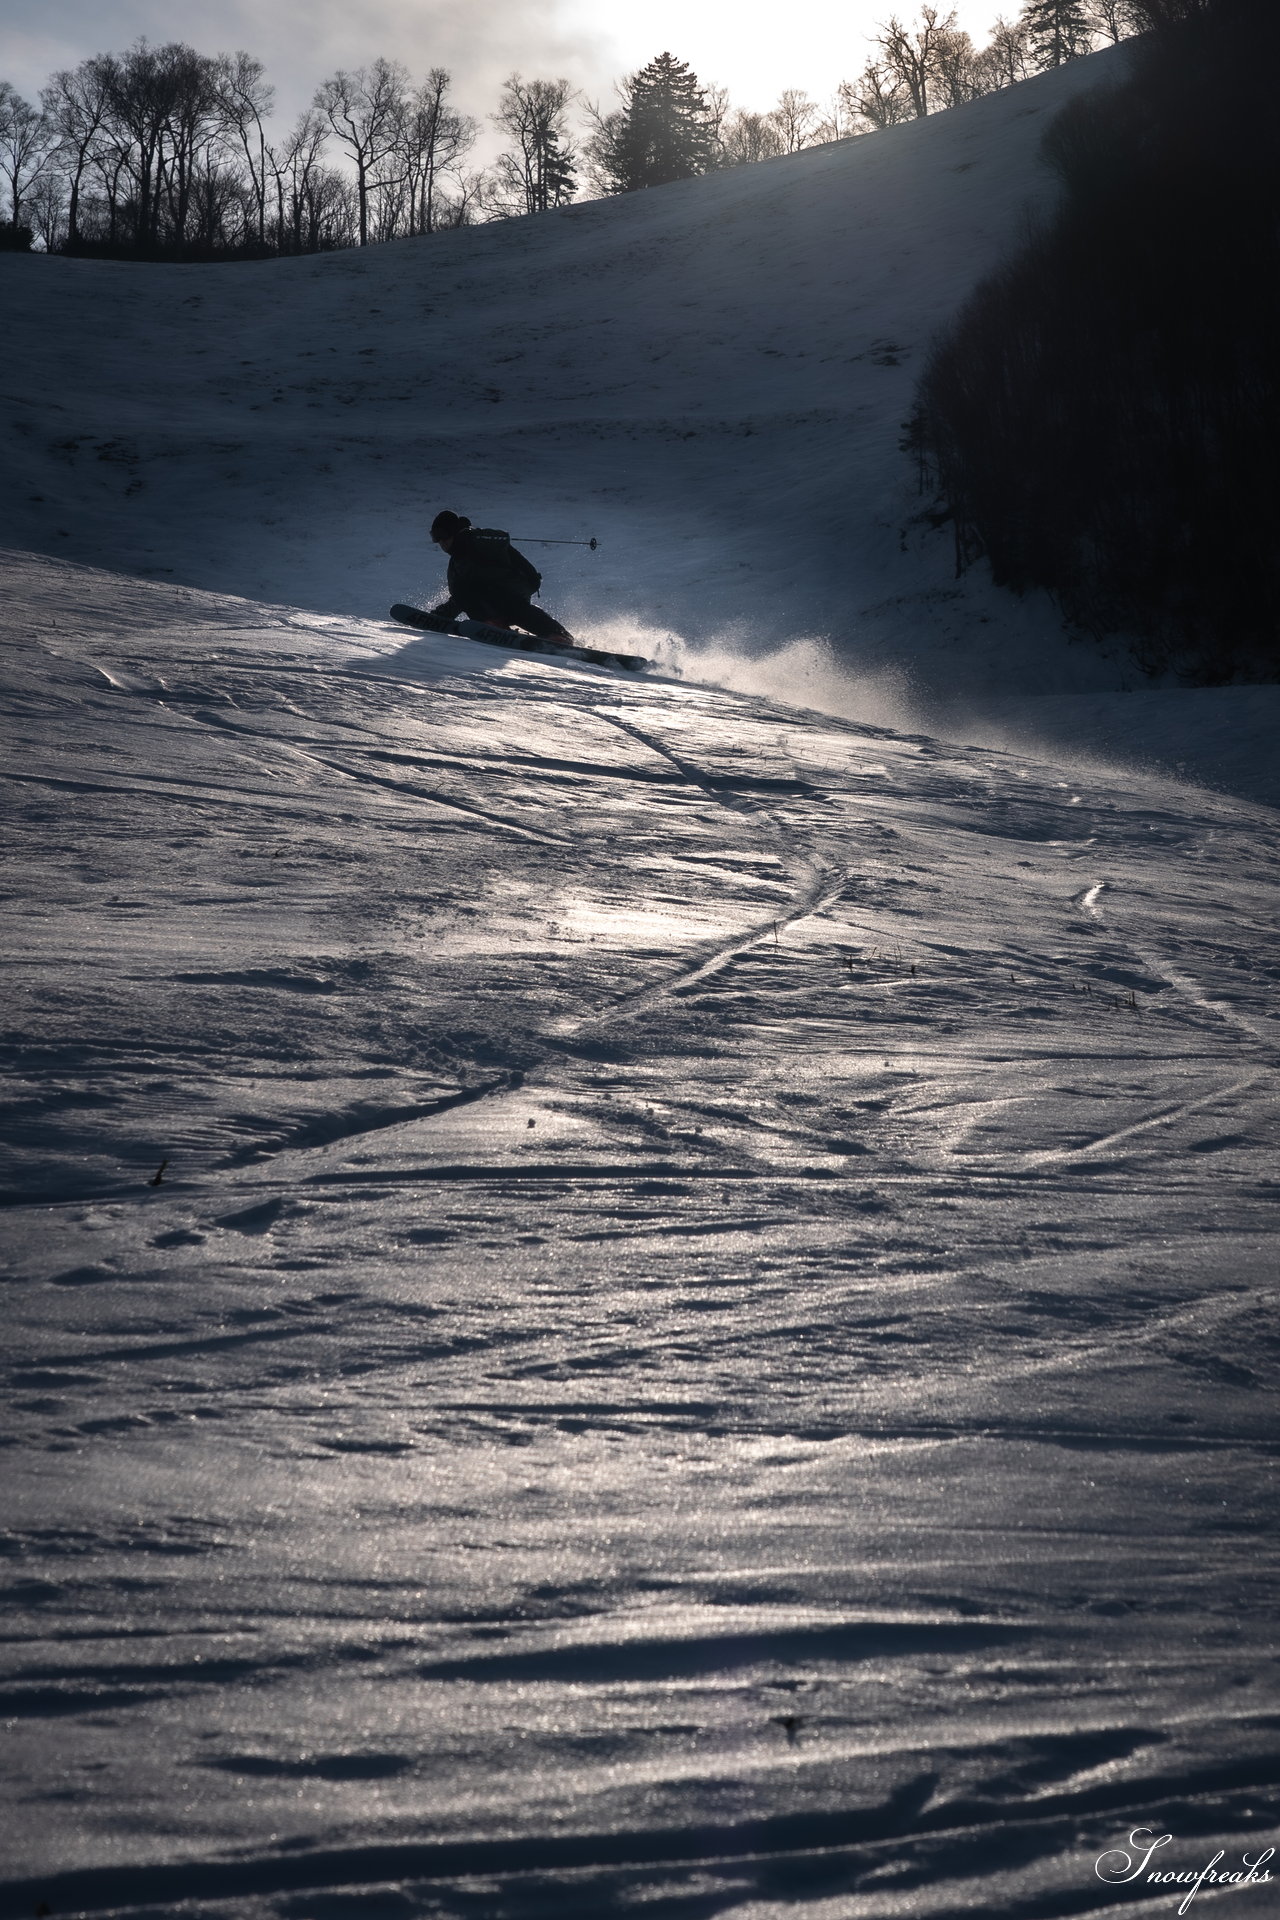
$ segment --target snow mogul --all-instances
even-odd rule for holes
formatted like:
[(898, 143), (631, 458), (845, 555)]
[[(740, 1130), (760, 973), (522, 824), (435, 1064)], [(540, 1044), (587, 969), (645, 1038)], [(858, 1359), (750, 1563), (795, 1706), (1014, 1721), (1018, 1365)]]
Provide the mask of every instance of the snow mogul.
[(462, 615), (498, 628), (520, 628), (540, 638), (571, 642), (573, 637), (564, 626), (542, 609), (531, 604), (532, 595), (541, 587), (541, 575), (531, 562), (513, 546), (507, 532), (498, 529), (473, 527), (468, 518), (446, 510), (437, 514), (430, 527), (431, 540), (449, 557), (447, 575), (448, 598), (428, 613), (427, 620), (443, 628)]

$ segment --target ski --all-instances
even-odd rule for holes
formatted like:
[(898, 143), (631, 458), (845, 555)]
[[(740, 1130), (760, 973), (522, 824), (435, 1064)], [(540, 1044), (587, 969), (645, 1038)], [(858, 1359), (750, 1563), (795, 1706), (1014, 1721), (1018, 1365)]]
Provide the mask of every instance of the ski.
[(510, 650), (541, 653), (554, 660), (582, 662), (635, 672), (641, 671), (650, 664), (645, 658), (492, 626), (483, 622), (467, 619), (443, 622), (426, 611), (401, 603), (391, 606), (389, 618), (421, 630), (440, 633)]

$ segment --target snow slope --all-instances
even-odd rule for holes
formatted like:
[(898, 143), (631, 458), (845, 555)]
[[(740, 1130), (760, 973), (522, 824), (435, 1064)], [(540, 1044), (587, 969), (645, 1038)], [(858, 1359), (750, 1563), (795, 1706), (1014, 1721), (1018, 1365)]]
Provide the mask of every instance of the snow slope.
[(1022, 741), (1176, 768), (1274, 804), (1280, 789), (1269, 748), (1280, 714), (1273, 688), (1236, 700), (1133, 704), (1142, 683), (1124, 657), (1069, 643), (1045, 596), (1021, 602), (992, 589), (980, 568), (955, 581), (950, 531), (930, 529), (899, 441), (923, 354), (933, 334), (1054, 189), (1036, 153), (1047, 120), (1074, 91), (1119, 79), (1128, 56), (1122, 46), (926, 122), (713, 177), (518, 222), (317, 259), (183, 270), (3, 256), (0, 271), (10, 373), (0, 395), (11, 487), (0, 507), (0, 544), (224, 591), (367, 615), (436, 591), (439, 565), (424, 529), (442, 503), (528, 536), (598, 537), (600, 549), (540, 548), (551, 605), (600, 639), (694, 654), (689, 671), (729, 686), (776, 689), (840, 714), (876, 714), (988, 744)]
[(984, 684), (1081, 691), (1116, 684), (1116, 670), (1060, 643), (1050, 609), (991, 596), (976, 577), (956, 588), (949, 537), (901, 530), (920, 505), (898, 443), (922, 353), (932, 333), (1052, 189), (1035, 153), (1048, 118), (1071, 92), (1121, 74), (1123, 48), (926, 122), (726, 174), (527, 220), (322, 258), (183, 270), (9, 256), (0, 261), (8, 343), (7, 415), (17, 479), (0, 535), (9, 545), (199, 586), (368, 616), (434, 585), (439, 565), (425, 526), (442, 503), (526, 535), (598, 536), (598, 554), (547, 549), (548, 599), (580, 623), (634, 618), (702, 641), (713, 631), (771, 647), (798, 635), (833, 634), (843, 660), (890, 667), (952, 692)]
[[(1272, 812), (1169, 784), (1127, 785), (659, 677), (634, 678), (32, 560), (9, 569), (4, 667), (16, 727), (7, 885), (6, 1533), (7, 1911), (255, 1916), (608, 1915), (1026, 1916), (1121, 1910), (1093, 1863), (1140, 1825), (1170, 1831), (1178, 1867), (1260, 1850), (1277, 1827), (1276, 1558), (1267, 1475), (1274, 1454), (1278, 830)], [(1274, 1912), (1260, 1883), (1240, 1911)]]
[[(1097, 1859), (1149, 1826), (1171, 1871), (1257, 1858), (1279, 1826), (1273, 1507), (1280, 834), (1242, 740), (1262, 703), (1219, 723), (1219, 768), (1236, 796), (1103, 764), (1078, 743), (1130, 701), (1125, 757), (1158, 759), (1197, 725), (1150, 715), (1189, 695), (1120, 693), (1116, 666), (1062, 645), (1039, 607), (1004, 609), (916, 531), (894, 444), (921, 339), (1016, 221), (1044, 111), (1090, 75), (1074, 71), (899, 134), (565, 216), (335, 259), (206, 272), (3, 259), (13, 434), (0, 640), (5, 792), (0, 1261), (6, 1311), (3, 1911), (272, 1920), (661, 1916), (864, 1920), (1173, 1912), (1186, 1889), (1099, 1877)], [(376, 616), (433, 585), (421, 520), (444, 501), (527, 532), (596, 532), (599, 554), (557, 549), (547, 599), (594, 635), (633, 638), (661, 662), (641, 680), (404, 631)], [(987, 696), (1013, 677), (1061, 718), (1054, 753), (1013, 751), (1022, 721)], [(965, 700), (1003, 746), (944, 739), (896, 716)], [(1274, 1881), (1236, 1889), (1241, 1914), (1275, 1912)]]

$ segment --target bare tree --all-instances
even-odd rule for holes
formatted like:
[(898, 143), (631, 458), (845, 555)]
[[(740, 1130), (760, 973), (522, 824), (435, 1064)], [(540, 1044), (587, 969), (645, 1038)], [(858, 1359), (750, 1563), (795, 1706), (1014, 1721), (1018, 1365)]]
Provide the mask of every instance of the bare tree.
[(349, 176), (335, 168), (315, 164), (299, 178), (294, 204), (299, 245), (292, 249), (287, 235), (282, 251), (313, 253), (353, 247), (358, 243), (358, 207), (355, 187)]
[(121, 217), (125, 210), (122, 204), (122, 185), (132, 177), (130, 171), (131, 145), (127, 134), (119, 128), (113, 119), (90, 149), (89, 160), (101, 190), (101, 200), (94, 198), (90, 203), (96, 213), (105, 208), (106, 224), (105, 232), (100, 235), (112, 250), (120, 240)]
[(319, 252), (354, 247), (358, 242), (358, 204), (354, 187), (347, 177), (335, 169), (323, 167), (313, 178), (308, 187), (305, 204), (307, 220), (307, 252)]
[[(814, 144), (819, 145), (829, 144), (857, 131), (856, 124), (846, 112), (840, 89), (838, 89), (831, 103), (814, 131)], [(845, 82), (840, 84), (847, 87), (849, 83)]]
[(162, 50), (165, 57), (168, 103), (163, 123), (158, 170), (166, 205), (170, 243), (181, 255), (188, 243), (193, 191), (197, 175), (209, 162), (208, 148), (217, 140), (223, 125), (218, 83), (218, 62), (181, 43), (174, 43)]
[(348, 73), (342, 70), (319, 86), (314, 102), (350, 155), (355, 168), (360, 245), (368, 245), (370, 187), (384, 161), (394, 151), (404, 117), (409, 76), (402, 64), (379, 57), (371, 66)]
[(0, 81), (0, 171), (8, 190), (10, 219), (15, 229), (21, 225), (24, 198), (46, 168), (55, 138), (43, 116), (6, 81)]
[(858, 98), (860, 90), (858, 83), (846, 80), (840, 82), (825, 117), (814, 130), (814, 144), (825, 144), (863, 134), (868, 130), (865, 117), (861, 111)]
[(940, 31), (935, 58), (934, 100), (936, 104), (944, 108), (961, 105), (995, 89), (997, 83), (991, 79), (987, 66), (976, 52), (969, 34), (961, 29), (950, 28)]
[(568, 139), (567, 108), (575, 93), (567, 79), (526, 81), (514, 73), (504, 84), (497, 113), (492, 116), (495, 125), (507, 135), (511, 144), (495, 162), (496, 204), (501, 210), (532, 214), (570, 202), (576, 191), (577, 156)]
[(467, 173), (460, 170), (453, 176), (453, 184), (456, 190), (452, 195), (441, 193), (437, 208), (436, 226), (438, 230), (461, 228), (475, 224), (482, 217), (491, 189), (489, 174), (482, 170)]
[(916, 116), (912, 95), (896, 70), (888, 62), (869, 62), (858, 82), (849, 84), (861, 122), (870, 129), (881, 129), (904, 123)]
[(777, 129), (783, 153), (795, 153), (812, 143), (815, 129), (820, 119), (820, 108), (802, 89), (786, 89), (781, 94), (769, 117)]
[(469, 117), (454, 110), (447, 100), (452, 78), (443, 68), (433, 68), (409, 102), (400, 127), (400, 145), (407, 185), (408, 233), (429, 234), (442, 224), (438, 212), (444, 178), (452, 177), (477, 136), (476, 123)]
[(200, 154), (191, 179), (189, 202), (190, 235), (201, 249), (213, 253), (220, 247), (241, 247), (258, 236), (257, 192), (244, 167), (213, 146), (208, 146)]
[(60, 171), (50, 168), (41, 174), (29, 190), (24, 204), (28, 223), (45, 253), (54, 253), (61, 250), (67, 232), (66, 219), (68, 203), (67, 182)]
[(933, 93), (937, 85), (939, 52), (944, 36), (957, 31), (954, 11), (941, 18), (935, 5), (922, 7), (919, 22), (908, 28), (895, 16), (879, 27), (874, 43), (881, 52), (883, 64), (909, 96), (914, 117), (923, 117), (930, 111)]
[(218, 99), (227, 129), (233, 133), (243, 154), (253, 198), (257, 241), (260, 246), (265, 246), (268, 172), (267, 147), (264, 121), (274, 106), (274, 88), (266, 81), (263, 64), (242, 49), (229, 56), (221, 56), (217, 63), (217, 83)]
[(1028, 29), (1022, 20), (1010, 22), (999, 16), (992, 29), (989, 44), (980, 57), (988, 64), (995, 75), (997, 87), (1011, 86), (1030, 76), (1034, 70)]
[(274, 98), (259, 62), (246, 52), (208, 56), (179, 41), (156, 48), (141, 40), (124, 55), (101, 54), (53, 76), (43, 95), (55, 166), (68, 184), (65, 244), (74, 251), (96, 246), (148, 256), (158, 252), (183, 256), (192, 245), (209, 254), (266, 243), (268, 191), (275, 159), (268, 149), (265, 122)]
[(280, 147), (267, 147), (267, 161), (275, 193), (274, 245), (282, 255), (316, 252), (354, 245), (359, 226), (354, 186), (346, 176), (322, 164), (331, 129), (315, 108), (303, 112)]
[[(109, 110), (116, 146), (134, 186), (133, 243), (144, 252), (154, 244), (158, 228), (165, 130), (172, 103), (172, 81), (166, 49), (153, 48), (141, 40), (121, 58), (109, 57)], [(115, 184), (120, 178), (121, 166), (112, 170), (113, 233), (115, 225)]]
[(781, 155), (784, 150), (781, 136), (772, 115), (739, 109), (730, 114), (722, 124), (720, 139), (722, 163), (730, 166), (756, 162)]
[(102, 56), (107, 76), (107, 124), (111, 138), (104, 174), (110, 171), (114, 234), (116, 193), (121, 170), (129, 175), (133, 188), (133, 245), (144, 254), (162, 246), (184, 253), (189, 233), (192, 194), (197, 171), (206, 164), (207, 150), (221, 135), (223, 123), (217, 82), (219, 63), (182, 42), (171, 42), (157, 49), (140, 40), (124, 57)]
[(41, 95), (44, 114), (56, 143), (52, 155), (66, 178), (68, 190), (66, 243), (73, 251), (79, 243), (79, 211), (83, 182), (97, 144), (101, 141), (109, 109), (110, 87), (110, 62), (103, 56), (96, 56), (81, 63), (77, 68), (56, 71)]
[(702, 88), (706, 106), (706, 125), (711, 135), (715, 148), (719, 149), (722, 143), (724, 129), (732, 111), (729, 89), (724, 86), (708, 83)]
[(274, 185), (276, 202), (275, 245), (279, 253), (300, 253), (311, 249), (308, 244), (309, 221), (308, 212), (314, 196), (314, 183), (322, 170), (322, 161), (330, 130), (323, 117), (313, 108), (304, 112), (278, 148), (269, 144), (266, 149), (266, 164)]

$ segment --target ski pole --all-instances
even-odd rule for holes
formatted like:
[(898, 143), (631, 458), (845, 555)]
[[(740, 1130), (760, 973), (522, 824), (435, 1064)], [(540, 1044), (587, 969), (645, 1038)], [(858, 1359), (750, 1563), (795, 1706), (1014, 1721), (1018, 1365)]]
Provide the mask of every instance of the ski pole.
[(587, 540), (571, 540), (555, 538), (550, 539), (546, 538), (513, 535), (511, 538), (524, 544), (568, 544), (588, 547), (592, 550), (597, 550), (599, 543), (595, 536)]

